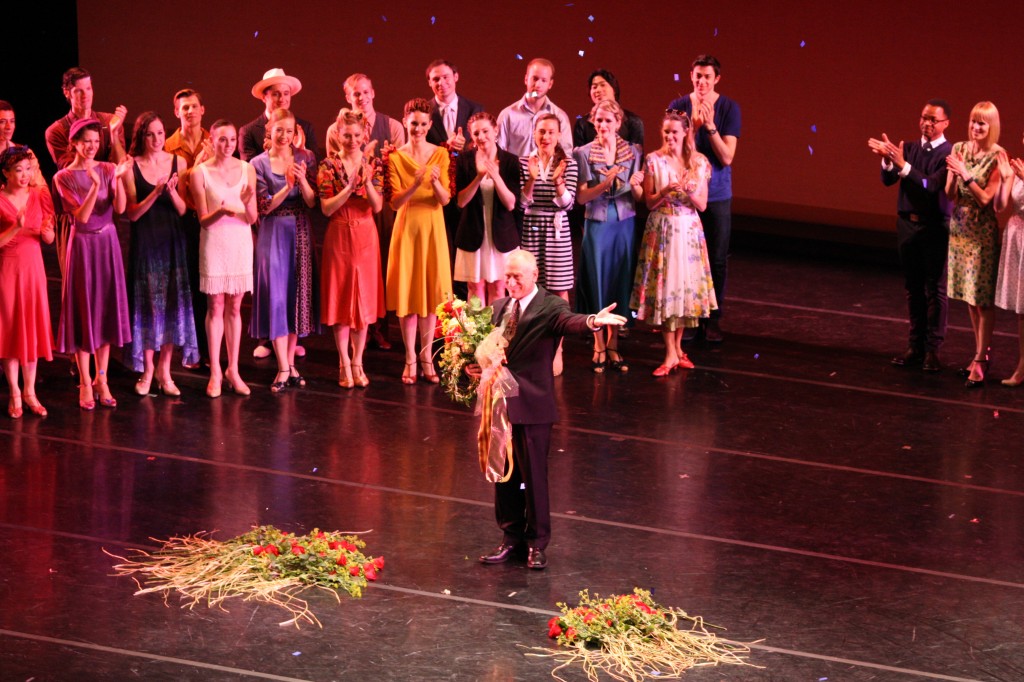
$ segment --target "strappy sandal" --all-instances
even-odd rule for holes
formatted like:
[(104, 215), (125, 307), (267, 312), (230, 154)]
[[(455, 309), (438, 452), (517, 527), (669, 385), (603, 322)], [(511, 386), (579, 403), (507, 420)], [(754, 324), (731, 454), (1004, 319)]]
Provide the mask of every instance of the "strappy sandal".
[(289, 387), (295, 387), (304, 388), (306, 385), (306, 380), (299, 374), (294, 366), (290, 366), (288, 383)]
[[(618, 351), (617, 348), (607, 347), (608, 359), (608, 365), (611, 370), (626, 374), (629, 370), (629, 365)], [(611, 358), (613, 353), (619, 358), (616, 360)]]
[(355, 364), (351, 365), (355, 385), (360, 388), (366, 388), (370, 383), (363, 369), (362, 365)]
[(605, 371), (607, 363), (607, 350), (596, 351), (595, 349), (594, 354), (597, 358), (592, 360), (592, 369), (595, 374), (603, 374)]
[(414, 361), (405, 363), (405, 369), (401, 377), (402, 384), (411, 385), (415, 384), (417, 379), (416, 372), (416, 361)]
[[(275, 376), (275, 380), (270, 387), (271, 392), (276, 394), (285, 391), (289, 384), (290, 374), (290, 370), (286, 369), (287, 370), (279, 370)], [(282, 375), (284, 375), (284, 380), (280, 380)]]
[(339, 378), (338, 385), (343, 388), (348, 389), (354, 388), (355, 384), (352, 377), (351, 365), (345, 364), (341, 364), (339, 367)]

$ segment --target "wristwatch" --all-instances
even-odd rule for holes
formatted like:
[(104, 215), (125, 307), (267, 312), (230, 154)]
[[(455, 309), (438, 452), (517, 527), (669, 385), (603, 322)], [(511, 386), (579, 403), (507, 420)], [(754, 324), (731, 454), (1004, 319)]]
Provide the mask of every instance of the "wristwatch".
[(707, 130), (706, 128), (708, 135), (714, 136), (713, 135), (718, 135), (718, 131), (717, 128), (708, 128)]

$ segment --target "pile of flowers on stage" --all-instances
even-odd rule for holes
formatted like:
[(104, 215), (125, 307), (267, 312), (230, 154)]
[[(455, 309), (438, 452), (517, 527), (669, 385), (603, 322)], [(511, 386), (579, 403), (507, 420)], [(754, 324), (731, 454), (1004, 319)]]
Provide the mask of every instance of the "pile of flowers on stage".
[(208, 607), (223, 608), (223, 602), (232, 597), (271, 604), (286, 609), (292, 617), (280, 624), (299, 626), (303, 621), (323, 627), (304, 600), (297, 595), (310, 587), (325, 589), (339, 601), (338, 592), (343, 590), (354, 597), (360, 597), (368, 582), (375, 580), (384, 567), (384, 557), (371, 558), (363, 554), (364, 542), (354, 535), (316, 529), (305, 535), (296, 535), (272, 526), (259, 526), (244, 534), (223, 542), (214, 540), (206, 533), (168, 539), (155, 553), (135, 549), (136, 557), (126, 558), (103, 551), (122, 562), (113, 567), (118, 575), (132, 576), (139, 588), (135, 594), (161, 593), (166, 601), (172, 592), (179, 592), (185, 606), (192, 608), (204, 601)]
[[(598, 681), (601, 672), (615, 680), (637, 682), (647, 679), (676, 678), (691, 667), (725, 664), (751, 665), (743, 658), (750, 650), (742, 644), (720, 640), (707, 630), (702, 618), (690, 616), (680, 609), (660, 605), (653, 600), (649, 591), (634, 587), (633, 593), (615, 595), (602, 599), (596, 593), (592, 598), (586, 589), (579, 593), (579, 602), (575, 607), (559, 602), (561, 614), (548, 621), (548, 635), (560, 647), (555, 649), (539, 648), (541, 652), (529, 655), (550, 657), (559, 663), (551, 674), (560, 681), (559, 671), (571, 665), (581, 665), (589, 680)], [(678, 628), (685, 623), (688, 629)]]

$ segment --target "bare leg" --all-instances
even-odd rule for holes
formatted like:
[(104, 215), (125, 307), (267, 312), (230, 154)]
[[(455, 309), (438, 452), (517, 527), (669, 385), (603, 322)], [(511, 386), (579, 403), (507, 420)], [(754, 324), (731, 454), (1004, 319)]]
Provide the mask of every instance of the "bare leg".
[[(1018, 336), (1019, 354), (1017, 366), (1012, 376), (1004, 381), (1008, 385), (1015, 386), (1024, 383), (1024, 315), (1018, 315)], [(27, 372), (26, 374), (26, 393), (27, 391)]]
[[(553, 376), (560, 376), (563, 371), (563, 357), (562, 355), (563, 341), (561, 338), (553, 361)], [(567, 302), (569, 301), (568, 291), (564, 291), (562, 292), (553, 292), (558, 296)]]
[(370, 384), (363, 368), (363, 355), (367, 339), (368, 332), (368, 328), (361, 329), (351, 329), (351, 335), (353, 351), (351, 367), (353, 378), (356, 385), (361, 387), (365, 387)]
[(244, 293), (235, 295), (225, 295), (224, 316), (224, 331), (227, 359), (227, 368), (225, 372), (225, 377), (230, 383), (234, 391), (242, 395), (249, 395), (250, 390), (240, 377), (239, 370), (240, 341), (242, 332), (242, 326), (240, 309)]
[(405, 353), (405, 367), (403, 371), (402, 378), (403, 383), (411, 384), (415, 382), (417, 372), (416, 365), (416, 338), (417, 332), (418, 316), (414, 315), (408, 315), (400, 318), (400, 324)]
[(95, 356), (97, 375), (95, 383), (98, 389), (100, 404), (107, 407), (116, 407), (117, 403), (109, 390), (107, 372), (109, 364), (110, 348), (109, 343), (100, 347), (96, 351)]
[(490, 282), (486, 283), (487, 295), (486, 305), (494, 304), (492, 303), (505, 295), (505, 287), (503, 281), (498, 281), (496, 282)]
[(36, 361), (22, 363), (21, 368), (23, 379), (23, 396), (25, 404), (34, 414), (43, 417), (47, 416), (47, 411), (35, 395), (36, 391), (35, 387), (38, 364)]
[(79, 374), (80, 406), (84, 409), (90, 410), (95, 407), (95, 403), (93, 391), (91, 371), (90, 367), (91, 355), (87, 352), (79, 350), (75, 352), (75, 357), (78, 367)]
[[(349, 343), (351, 328), (350, 326), (338, 324), (333, 326), (334, 335), (336, 347), (339, 355), (339, 386), (347, 389), (353, 388), (355, 384), (353, 380), (351, 361), (349, 355)], [(364, 342), (365, 340), (365, 329), (364, 331)]]
[(479, 282), (467, 282), (468, 297), (477, 297), (486, 306), (486, 284), (481, 281)]
[[(2, 363), (4, 372), (8, 381), (10, 394), (9, 409), (9, 413), (12, 418), (19, 418), (22, 413), (22, 395), (18, 383), (19, 367), (17, 359), (3, 359)], [(31, 395), (29, 388), (26, 380), (26, 395)]]
[(969, 377), (970, 381), (983, 381), (988, 368), (988, 350), (990, 346), (995, 316), (995, 312), (993, 306), (981, 307), (972, 307), (972, 311), (977, 311), (972, 317), (972, 324), (977, 317), (975, 358), (979, 360), (974, 362)]
[(423, 375), (426, 379), (432, 383), (438, 383), (439, 379), (433, 364), (432, 347), (436, 326), (437, 317), (434, 313), (418, 318), (418, 326), (420, 345), (419, 358)]
[(211, 373), (207, 391), (212, 398), (220, 395), (223, 374), (220, 361), (220, 350), (224, 335), (224, 324), (225, 294), (209, 294), (208, 299), (208, 306), (206, 320), (206, 326)]

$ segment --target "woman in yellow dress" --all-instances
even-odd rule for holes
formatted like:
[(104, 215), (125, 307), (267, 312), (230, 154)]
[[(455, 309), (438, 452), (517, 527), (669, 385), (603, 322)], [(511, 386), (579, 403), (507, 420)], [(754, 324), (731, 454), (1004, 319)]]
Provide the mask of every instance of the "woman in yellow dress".
[[(402, 376), (403, 384), (414, 384), (417, 376), (417, 358), (425, 381), (436, 384), (440, 381), (433, 365), (431, 347), (436, 325), (436, 307), (450, 297), (452, 291), (450, 260), (442, 209), (451, 199), (448, 149), (426, 142), (426, 136), (431, 126), (431, 103), (425, 99), (417, 98), (406, 103), (403, 116), (408, 142), (387, 154), (389, 205), (397, 212), (390, 246), (386, 283), (387, 309), (395, 311), (400, 320), (405, 352), (405, 366)], [(418, 357), (416, 347), (418, 334), (420, 346)]]

